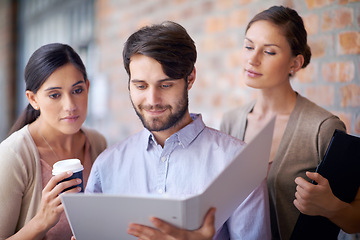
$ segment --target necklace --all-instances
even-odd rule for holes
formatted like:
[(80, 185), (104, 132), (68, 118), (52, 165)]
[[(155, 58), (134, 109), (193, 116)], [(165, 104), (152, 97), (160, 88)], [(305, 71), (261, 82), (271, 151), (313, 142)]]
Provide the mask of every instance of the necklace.
[(56, 153), (51, 146), (40, 132), (39, 133), (40, 135), (44, 141), (53, 153), (55, 156), (57, 160), (61, 160), (60, 159)]

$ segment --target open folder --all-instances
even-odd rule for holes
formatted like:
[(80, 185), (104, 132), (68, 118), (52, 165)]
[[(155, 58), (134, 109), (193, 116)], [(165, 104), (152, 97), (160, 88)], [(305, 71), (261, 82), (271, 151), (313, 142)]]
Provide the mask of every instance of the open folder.
[[(326, 152), (325, 156), (317, 168), (316, 171), (328, 180), (333, 194), (342, 201), (349, 203), (354, 200), (360, 186), (360, 138), (338, 130), (335, 130)], [(300, 214), (292, 234), (291, 240), (300, 240), (304, 239), (311, 240), (317, 240), (321, 239), (332, 240), (332, 239), (336, 240), (340, 230), (340, 228), (325, 217), (319, 216), (311, 216), (300, 213)], [(314, 180), (313, 184), (317, 184)]]
[(132, 222), (150, 226), (153, 226), (149, 219), (152, 216), (159, 218), (181, 228), (192, 230), (197, 229), (202, 225), (205, 216), (210, 207), (216, 207), (215, 220), (215, 228), (219, 229), (237, 208), (257, 186), (259, 186), (266, 177), (273, 133), (275, 118), (274, 116), (267, 124), (253, 139), (208, 186), (204, 191), (196, 195), (181, 198), (168, 196), (156, 195), (142, 195), (138, 196), (128, 195), (87, 194), (80, 193), (74, 194), (62, 194), (61, 199), (73, 233), (77, 240), (100, 239), (105, 239), (109, 240), (114, 239), (129, 240), (137, 238), (127, 234), (128, 225)]

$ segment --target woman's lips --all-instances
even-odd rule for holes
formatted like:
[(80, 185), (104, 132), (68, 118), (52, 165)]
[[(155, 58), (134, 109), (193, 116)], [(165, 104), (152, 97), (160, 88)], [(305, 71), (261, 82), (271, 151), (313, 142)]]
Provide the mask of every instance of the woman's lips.
[(247, 76), (252, 77), (259, 77), (263, 75), (259, 73), (251, 70), (246, 70), (246, 72)]
[(68, 116), (61, 119), (62, 120), (69, 122), (74, 122), (80, 117), (77, 115), (75, 116)]

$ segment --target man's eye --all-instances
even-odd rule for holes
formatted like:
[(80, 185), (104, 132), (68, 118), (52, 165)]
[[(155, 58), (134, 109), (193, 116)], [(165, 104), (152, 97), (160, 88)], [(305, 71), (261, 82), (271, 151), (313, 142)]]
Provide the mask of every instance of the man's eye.
[(163, 84), (162, 83), (161, 88), (167, 88), (171, 87), (171, 84)]
[(146, 86), (144, 85), (136, 85), (136, 88), (142, 90), (146, 88)]

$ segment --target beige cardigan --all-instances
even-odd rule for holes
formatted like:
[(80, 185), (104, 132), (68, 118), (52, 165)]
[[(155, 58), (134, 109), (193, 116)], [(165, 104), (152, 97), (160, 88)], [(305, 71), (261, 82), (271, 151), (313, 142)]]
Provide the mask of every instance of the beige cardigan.
[[(28, 129), (28, 124), (21, 129), (11, 135), (0, 144), (0, 239), (4, 239), (12, 235), (18, 231), (28, 222), (34, 217), (40, 207), (42, 188), (41, 165), (38, 151)], [(91, 161), (94, 161), (99, 154), (106, 148), (106, 141), (104, 137), (96, 131), (88, 129), (82, 128), (90, 144), (90, 152)]]
[[(285, 131), (269, 172), (268, 179), (268, 185), (270, 204), (270, 211), (272, 234), (272, 239), (281, 239), (285, 240), (289, 239), (299, 215), (299, 212), (293, 204), (296, 189), (296, 185), (294, 179), (299, 176), (306, 178), (305, 171), (314, 171), (316, 167), (323, 157), (327, 148), (328, 144), (335, 129), (345, 130), (345, 125), (339, 118), (305, 98), (298, 94), (295, 107), (289, 118)], [(221, 130), (233, 136), (243, 140), (246, 128), (247, 116), (253, 109), (255, 102), (246, 105), (224, 115), (223, 121), (221, 125)]]

